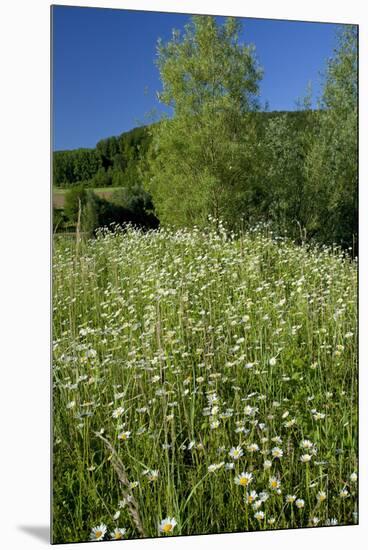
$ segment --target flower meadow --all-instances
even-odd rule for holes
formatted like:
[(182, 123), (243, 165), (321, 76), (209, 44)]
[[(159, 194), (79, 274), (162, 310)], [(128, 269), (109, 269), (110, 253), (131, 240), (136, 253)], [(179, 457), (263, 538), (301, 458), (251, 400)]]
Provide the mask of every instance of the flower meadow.
[(221, 226), (206, 229), (141, 231), (131, 227), (100, 230), (96, 238), (77, 243), (65, 237), (54, 237), (53, 261), (53, 539), (54, 543), (277, 529), (356, 524), (358, 520), (357, 397), (357, 264), (339, 249), (296, 244), (259, 228), (240, 235), (230, 234)]

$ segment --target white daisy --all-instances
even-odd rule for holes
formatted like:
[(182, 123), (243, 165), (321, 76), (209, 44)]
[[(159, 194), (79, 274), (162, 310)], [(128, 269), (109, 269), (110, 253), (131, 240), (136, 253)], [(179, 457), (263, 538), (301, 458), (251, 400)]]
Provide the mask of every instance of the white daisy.
[(269, 480), (269, 485), (272, 490), (276, 490), (280, 488), (281, 483), (280, 480), (273, 476)]
[(327, 498), (326, 492), (324, 491), (319, 491), (317, 494), (317, 499), (318, 503), (320, 503), (324, 502)]
[(165, 534), (168, 534), (172, 532), (177, 524), (177, 523), (174, 517), (167, 517), (160, 522), (159, 527), (159, 531)]
[(251, 482), (253, 478), (253, 474), (248, 472), (242, 472), (242, 473), (235, 477), (234, 480), (235, 484), (242, 486), (248, 486)]
[(300, 459), (302, 463), (307, 463), (311, 461), (312, 457), (312, 455), (307, 454), (303, 454), (300, 458)]
[(235, 447), (232, 447), (230, 451), (229, 452), (230, 457), (234, 459), (234, 460), (238, 460), (242, 455), (243, 457), (243, 451), (241, 447), (239, 446)]
[(124, 528), (115, 528), (113, 532), (110, 533), (110, 538), (114, 540), (119, 540), (123, 539), (125, 534), (126, 534), (126, 529)]
[(278, 447), (274, 447), (271, 452), (273, 457), (276, 458), (281, 458), (283, 455), (283, 451), (282, 449)]
[(126, 441), (130, 437), (131, 433), (130, 431), (124, 431), (126, 432), (122, 432), (118, 435), (118, 439), (122, 441)]
[(93, 541), (99, 541), (103, 540), (107, 530), (107, 526), (105, 524), (101, 523), (101, 524), (97, 526), (92, 528), (90, 535), (90, 540)]

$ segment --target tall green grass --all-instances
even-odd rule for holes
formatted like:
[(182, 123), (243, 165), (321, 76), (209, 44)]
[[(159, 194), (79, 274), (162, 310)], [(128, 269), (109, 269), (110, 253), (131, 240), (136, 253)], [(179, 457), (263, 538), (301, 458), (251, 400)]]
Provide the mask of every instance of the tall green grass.
[[(255, 230), (236, 238), (221, 229), (142, 232), (132, 229), (101, 232), (96, 239), (83, 242), (77, 252), (73, 241), (58, 237), (54, 243), (53, 288), (53, 426), (54, 430), (53, 507), (53, 542), (83, 541), (92, 538), (110, 538), (167, 535), (158, 525), (165, 517), (172, 526), (166, 532), (184, 535), (356, 523), (357, 519), (357, 453), (356, 264), (338, 250), (300, 246)], [(236, 477), (244, 473), (253, 474), (248, 485), (236, 484)]]

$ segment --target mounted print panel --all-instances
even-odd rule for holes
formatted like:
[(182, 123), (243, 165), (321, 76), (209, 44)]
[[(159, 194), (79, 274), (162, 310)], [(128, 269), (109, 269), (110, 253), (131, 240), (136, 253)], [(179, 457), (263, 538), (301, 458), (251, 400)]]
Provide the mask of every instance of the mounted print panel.
[(52, 498), (52, 541), (62, 543), (245, 532), (265, 530), (291, 529), (354, 524), (358, 523), (357, 262), (358, 241), (357, 74), (358, 27), (354, 25), (110, 9), (52, 6), (53, 232)]

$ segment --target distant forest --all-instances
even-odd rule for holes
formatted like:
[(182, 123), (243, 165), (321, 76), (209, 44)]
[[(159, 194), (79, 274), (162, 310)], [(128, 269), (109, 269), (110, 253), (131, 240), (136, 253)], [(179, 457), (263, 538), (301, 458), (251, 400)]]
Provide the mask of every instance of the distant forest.
[(144, 158), (150, 144), (150, 136), (149, 127), (142, 126), (123, 133), (119, 136), (115, 136), (100, 140), (95, 147), (90, 149), (84, 148), (54, 152), (53, 163), (53, 186), (61, 188), (67, 188), (78, 185), (94, 188), (99, 187), (111, 187), (130, 186), (137, 182), (140, 159)]

